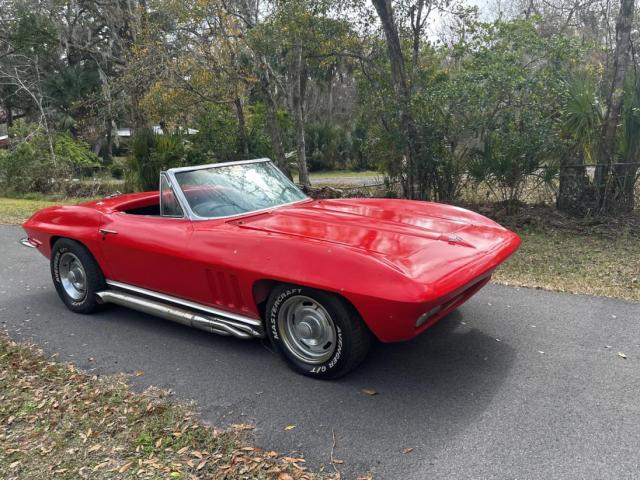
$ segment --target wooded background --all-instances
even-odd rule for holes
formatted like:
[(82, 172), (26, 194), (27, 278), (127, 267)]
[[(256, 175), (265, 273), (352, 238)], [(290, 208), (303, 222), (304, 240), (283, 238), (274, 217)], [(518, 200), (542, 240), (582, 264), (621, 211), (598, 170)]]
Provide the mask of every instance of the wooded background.
[(560, 210), (576, 215), (624, 215), (634, 212), (640, 162), (640, 77), (638, 73), (638, 23), (633, 0), (508, 0), (478, 8), (459, 0), (0, 0), (0, 141), (0, 148), (0, 191), (6, 195), (60, 190), (70, 176), (125, 178), (125, 189), (157, 189), (158, 171), (168, 167), (269, 156), (288, 174), (308, 186), (310, 170), (376, 169), (387, 175), (390, 195), (449, 202), (458, 202), (470, 185), (481, 188), (491, 200), (515, 210), (531, 187), (549, 195)]

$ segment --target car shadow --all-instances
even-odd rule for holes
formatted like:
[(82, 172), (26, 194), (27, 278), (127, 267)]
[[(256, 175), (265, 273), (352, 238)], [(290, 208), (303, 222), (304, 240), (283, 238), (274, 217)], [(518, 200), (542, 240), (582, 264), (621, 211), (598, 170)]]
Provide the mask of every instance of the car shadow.
[[(270, 347), (267, 342), (247, 341), (208, 335), (163, 321), (153, 327), (155, 334), (170, 337), (172, 345), (166, 345), (165, 354), (181, 357), (180, 374), (163, 378), (162, 386), (174, 389), (179, 395), (196, 400), (204, 417), (216, 424), (250, 423), (256, 425), (257, 441), (267, 448), (276, 448), (284, 452), (302, 450), (311, 466), (326, 465), (333, 435), (337, 435), (339, 446), (334, 453), (348, 462), (342, 472), (348, 477), (390, 463), (403, 447), (418, 448), (431, 456), (477, 420), (488, 407), (508, 376), (515, 359), (515, 351), (506, 341), (499, 342), (480, 328), (463, 324), (482, 324), (474, 319), (474, 310), (468, 309), (454, 312), (419, 337), (409, 342), (390, 344), (375, 343), (365, 362), (344, 378), (334, 381), (321, 381), (294, 374), (276, 355), (269, 353)], [(126, 315), (128, 322), (136, 322), (145, 332), (155, 319), (136, 313)], [(404, 462), (406, 468), (425, 470), (412, 463), (429, 461), (417, 454)], [(157, 384), (157, 376), (146, 375), (139, 380), (142, 386)], [(293, 431), (283, 430), (288, 425), (297, 425)], [(362, 390), (375, 391), (375, 395), (366, 394)]]

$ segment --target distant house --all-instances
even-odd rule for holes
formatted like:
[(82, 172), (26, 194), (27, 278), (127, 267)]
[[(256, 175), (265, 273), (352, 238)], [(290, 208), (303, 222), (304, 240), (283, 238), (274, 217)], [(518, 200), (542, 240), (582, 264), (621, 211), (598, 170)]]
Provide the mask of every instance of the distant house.
[[(121, 138), (130, 138), (133, 134), (132, 128), (117, 128), (117, 136)], [(199, 130), (190, 128), (178, 127), (178, 131), (185, 133), (188, 135), (194, 135), (200, 132)], [(163, 136), (164, 132), (161, 126), (155, 124), (152, 128), (154, 134)]]

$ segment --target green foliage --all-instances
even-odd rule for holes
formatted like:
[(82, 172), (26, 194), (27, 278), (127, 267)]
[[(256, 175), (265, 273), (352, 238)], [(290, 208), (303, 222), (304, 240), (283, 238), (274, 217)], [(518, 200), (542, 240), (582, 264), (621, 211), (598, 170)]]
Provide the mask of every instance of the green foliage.
[(87, 105), (91, 99), (99, 93), (100, 82), (97, 65), (91, 62), (70, 66), (47, 77), (43, 86), (51, 105), (57, 109), (60, 128), (64, 130), (71, 129), (77, 125), (77, 118), (87, 117), (91, 112)]
[[(580, 52), (570, 39), (559, 36), (547, 37), (540, 35), (535, 21), (516, 20), (509, 22), (498, 21), (492, 24), (478, 24), (472, 36), (458, 47), (462, 68), (455, 74), (454, 83), (466, 108), (465, 122), (472, 135), (473, 154), (469, 172), (474, 181), (484, 182), (498, 194), (499, 199), (514, 204), (520, 201), (524, 183), (528, 177), (539, 174), (542, 168), (551, 171), (556, 167), (561, 144), (557, 129), (557, 107), (561, 102), (564, 90), (564, 78), (569, 74), (567, 70)], [(554, 176), (543, 176), (548, 179)]]
[[(257, 11), (230, 3), (202, 0), (151, 0), (142, 8), (113, 11), (112, 6), (89, 1), (74, 17), (71, 29), (65, 2), (37, 3), (26, 0), (7, 0), (7, 17), (0, 30), (11, 50), (0, 58), (0, 108), (42, 125), (16, 123), (11, 150), (0, 153), (2, 189), (49, 191), (58, 187), (60, 177), (95, 171), (98, 164), (86, 141), (109, 158), (107, 135), (115, 127), (162, 124), (165, 136), (142, 130), (129, 142), (114, 145), (128, 160), (110, 168), (113, 177), (125, 180), (124, 190), (157, 188), (158, 171), (170, 167), (274, 156), (271, 141), (279, 137), (285, 154), (296, 149), (302, 124), (309, 170), (378, 169), (388, 174), (390, 184), (409, 188), (397, 194), (442, 201), (455, 201), (470, 183), (513, 207), (522, 199), (524, 186), (539, 181), (544, 189), (557, 187), (559, 166), (574, 162), (596, 163), (611, 78), (613, 45), (602, 44), (606, 31), (586, 32), (572, 26), (561, 30), (554, 19), (538, 17), (479, 22), (471, 10), (447, 4), (455, 24), (448, 44), (413, 38), (419, 11), (407, 3), (391, 1), (403, 59), (404, 86), (397, 81), (397, 64), (392, 73), (386, 36), (370, 3), (317, 0), (281, 0), (264, 4)], [(613, 162), (636, 163), (640, 157), (640, 88), (636, 75), (626, 75), (622, 115)], [(278, 128), (269, 129), (264, 101), (275, 108)], [(184, 134), (187, 127), (198, 129), (195, 135)]]
[(182, 139), (179, 135), (157, 135), (150, 129), (144, 129), (136, 134), (133, 141), (132, 156), (132, 162), (137, 173), (138, 188), (144, 191), (149, 190), (157, 190), (160, 172), (169, 168), (179, 166), (182, 162), (184, 149)]
[(560, 132), (569, 142), (572, 148), (582, 154), (587, 163), (595, 163), (597, 137), (602, 127), (603, 114), (601, 104), (598, 98), (595, 83), (587, 76), (578, 76), (565, 84), (564, 101), (564, 106), (561, 112), (560, 123)]
[(618, 140), (618, 161), (624, 163), (632, 163), (640, 161), (640, 78), (635, 72), (628, 75), (625, 80), (624, 91), (624, 99), (622, 117), (622, 128)]
[(310, 171), (341, 169), (365, 169), (370, 168), (364, 150), (366, 139), (366, 129), (357, 126), (353, 131), (341, 127), (322, 124), (307, 124), (305, 128), (308, 165)]
[(59, 134), (52, 140), (54, 153), (52, 157), (48, 140), (41, 128), (36, 125), (18, 121), (10, 131), (13, 136), (11, 149), (0, 154), (0, 189), (7, 193), (50, 192), (60, 190), (62, 180), (84, 169), (99, 167), (98, 159), (90, 150), (85, 142), (75, 140), (67, 134)]
[(0, 183), (2, 191), (6, 193), (24, 193), (32, 191), (49, 192), (54, 188), (51, 179), (56, 172), (47, 150), (46, 141), (42, 135), (36, 133), (29, 140), (21, 141), (9, 151), (4, 153), (0, 159)]
[(12, 33), (11, 43), (17, 51), (25, 55), (38, 55), (44, 58), (53, 55), (58, 45), (58, 29), (53, 19), (40, 12), (29, 10), (29, 6), (25, 4), (18, 4), (18, 10), (16, 13), (16, 23), (15, 28)]
[(61, 133), (56, 136), (54, 150), (57, 162), (61, 163), (73, 170), (83, 167), (99, 167), (99, 158), (90, 150), (89, 146), (86, 142), (79, 140), (74, 140), (68, 133)]
[(191, 138), (192, 146), (187, 153), (185, 162), (189, 165), (231, 161), (239, 159), (239, 140), (237, 123), (231, 109), (226, 106), (214, 105), (198, 114), (195, 123), (198, 133)]

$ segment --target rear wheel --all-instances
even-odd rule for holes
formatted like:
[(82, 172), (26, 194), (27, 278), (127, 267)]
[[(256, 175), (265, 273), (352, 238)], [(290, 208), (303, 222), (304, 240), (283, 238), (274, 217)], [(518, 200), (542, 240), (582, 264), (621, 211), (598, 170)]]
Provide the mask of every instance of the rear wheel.
[(91, 313), (100, 307), (96, 297), (96, 293), (106, 288), (104, 277), (97, 263), (89, 251), (81, 243), (68, 239), (63, 238), (56, 241), (52, 248), (51, 261), (51, 272), (54, 285), (60, 298), (70, 310), (79, 313)]
[(267, 333), (273, 345), (294, 370), (306, 375), (319, 378), (334, 378), (344, 375), (357, 366), (365, 357), (369, 349), (371, 341), (371, 334), (354, 308), (338, 295), (310, 288), (293, 285), (278, 285), (271, 293), (267, 304), (266, 313)]

